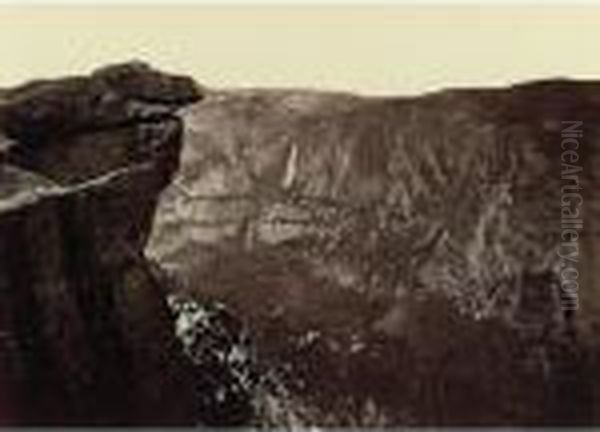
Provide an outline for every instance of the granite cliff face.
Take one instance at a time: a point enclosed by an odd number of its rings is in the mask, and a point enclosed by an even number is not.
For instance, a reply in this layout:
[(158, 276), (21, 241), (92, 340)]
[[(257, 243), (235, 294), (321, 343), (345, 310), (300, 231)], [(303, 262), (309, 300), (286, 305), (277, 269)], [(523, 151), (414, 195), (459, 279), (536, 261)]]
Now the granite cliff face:
[(143, 64), (134, 63), (98, 70), (90, 76), (37, 82), (3, 92), (0, 102), (1, 163), (0, 178), (0, 424), (191, 424), (196, 421), (189, 381), (190, 368), (173, 333), (173, 324), (160, 281), (160, 270), (144, 257), (144, 248), (149, 235), (157, 199), (178, 167), (183, 125), (175, 110), (202, 97), (198, 87), (189, 79), (160, 73)]
[[(217, 298), (232, 309), (250, 325), (264, 374), (275, 377), (270, 403), (280, 415), (274, 422), (380, 425), (391, 424), (586, 424), (596, 421), (597, 332), (600, 301), (595, 263), (598, 247), (598, 155), (600, 128), (595, 120), (600, 107), (600, 86), (594, 82), (546, 81), (499, 89), (452, 90), (411, 98), (375, 98), (304, 91), (255, 90), (206, 92), (205, 99), (184, 111), (185, 134), (181, 168), (161, 198), (148, 252), (182, 281), (185, 293), (196, 298)], [(562, 188), (561, 142), (565, 121), (580, 121), (579, 181), (584, 202), (584, 227), (580, 234), (578, 309), (570, 311), (560, 287), (561, 199)]]
[[(411, 98), (377, 98), (306, 91), (262, 90), (215, 91), (201, 88), (188, 78), (165, 74), (139, 62), (100, 69), (88, 76), (36, 82), (0, 92), (0, 424), (216, 424), (374, 426), (397, 425), (553, 425), (597, 424), (600, 364), (598, 272), (594, 266), (598, 248), (598, 158), (600, 86), (594, 82), (546, 81), (499, 89), (452, 90)], [(575, 183), (583, 201), (577, 260), (578, 279), (577, 308), (561, 288), (562, 211), (565, 185)], [(570, 124), (578, 142), (575, 178), (565, 179), (562, 140)]]

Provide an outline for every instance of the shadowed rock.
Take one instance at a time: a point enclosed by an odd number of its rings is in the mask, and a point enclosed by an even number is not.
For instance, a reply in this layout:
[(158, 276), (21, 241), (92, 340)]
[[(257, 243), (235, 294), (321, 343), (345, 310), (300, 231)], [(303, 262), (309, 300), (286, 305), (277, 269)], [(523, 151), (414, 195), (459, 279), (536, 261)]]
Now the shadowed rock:
[(159, 119), (167, 116), (179, 107), (199, 100), (202, 96), (200, 89), (190, 78), (163, 74), (142, 63), (130, 63), (121, 65), (106, 67), (93, 72), (90, 77), (75, 77), (46, 81), (36, 81), (5, 92), (0, 101), (0, 125), (5, 134), (28, 146), (40, 146), (49, 138), (58, 138), (66, 134), (121, 126)]
[(4, 146), (0, 178), (0, 374), (1, 424), (194, 424), (197, 420), (189, 381), (191, 364), (184, 358), (173, 333), (173, 325), (160, 284), (143, 252), (151, 227), (157, 198), (178, 168), (182, 126), (175, 109), (202, 97), (192, 80), (160, 73), (145, 65), (135, 63), (101, 69), (90, 76), (38, 82), (4, 92), (0, 104), (0, 131), (12, 141)]

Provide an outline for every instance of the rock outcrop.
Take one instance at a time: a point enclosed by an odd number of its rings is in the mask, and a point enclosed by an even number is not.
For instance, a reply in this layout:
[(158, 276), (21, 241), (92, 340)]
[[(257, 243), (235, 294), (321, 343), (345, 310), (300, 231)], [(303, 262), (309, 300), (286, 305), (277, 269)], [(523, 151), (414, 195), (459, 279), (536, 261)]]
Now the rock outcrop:
[[(598, 250), (598, 175), (600, 127), (595, 118), (600, 109), (600, 86), (593, 82), (546, 81), (499, 89), (451, 90), (413, 98), (375, 98), (314, 92), (262, 90), (208, 92), (202, 103), (189, 107), (184, 116), (186, 128), (181, 169), (161, 199), (149, 247), (150, 254), (186, 282), (186, 291), (197, 298), (214, 297), (226, 303), (250, 324), (257, 344), (257, 355), (266, 370), (278, 377), (281, 394), (293, 401), (294, 421), (338, 425), (432, 424), (461, 425), (589, 424), (597, 422), (598, 329), (600, 304), (599, 277), (595, 263)], [(569, 121), (580, 122), (578, 183), (585, 204), (580, 239), (578, 308), (560, 287), (561, 199), (564, 185), (561, 142)]]
[[(367, 426), (406, 425), (586, 425), (599, 423), (600, 299), (597, 268), (599, 200), (597, 173), (600, 130), (594, 119), (600, 108), (600, 86), (593, 82), (545, 81), (498, 89), (452, 90), (411, 98), (378, 98), (320, 92), (272, 90), (215, 91), (198, 87), (191, 79), (158, 72), (139, 62), (100, 69), (88, 76), (36, 82), (0, 92), (0, 425), (136, 424), (233, 424)], [(564, 197), (568, 191), (580, 192), (583, 202), (576, 265), (579, 287), (576, 297), (561, 286), (565, 261)], [(566, 165), (562, 144), (569, 132), (578, 146)]]
[(178, 168), (183, 126), (176, 110), (202, 98), (202, 92), (190, 79), (161, 73), (139, 62), (99, 69), (90, 76), (36, 82), (3, 92), (0, 101), (0, 366), (0, 424), (192, 424), (196, 423), (189, 377), (190, 367), (177, 341), (157, 267), (145, 258), (144, 250), (150, 231), (158, 198)]

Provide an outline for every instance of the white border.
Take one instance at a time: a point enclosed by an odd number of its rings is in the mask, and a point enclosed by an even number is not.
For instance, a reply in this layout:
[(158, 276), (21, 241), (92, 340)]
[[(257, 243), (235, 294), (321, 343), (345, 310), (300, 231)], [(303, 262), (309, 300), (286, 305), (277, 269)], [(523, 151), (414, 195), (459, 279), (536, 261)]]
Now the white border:
[(0, 6), (8, 5), (12, 6), (61, 5), (84, 6), (150, 6), (154, 5), (171, 6), (185, 5), (214, 6), (224, 5), (229, 6), (334, 6), (377, 6), (404, 5), (417, 6), (422, 5), (437, 6), (460, 5), (471, 6), (546, 6), (600, 5), (600, 0), (176, 0), (172, 1), (166, 0), (0, 0)]

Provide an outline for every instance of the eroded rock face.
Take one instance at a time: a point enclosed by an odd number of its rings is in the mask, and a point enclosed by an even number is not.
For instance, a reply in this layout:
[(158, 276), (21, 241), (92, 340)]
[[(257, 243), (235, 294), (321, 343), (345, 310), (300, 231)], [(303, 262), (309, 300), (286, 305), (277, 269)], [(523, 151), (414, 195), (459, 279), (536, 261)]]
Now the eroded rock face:
[[(594, 171), (598, 161), (600, 87), (594, 83), (552, 81), (526, 84), (505, 89), (447, 91), (415, 98), (369, 98), (350, 95), (286, 91), (209, 92), (203, 102), (186, 110), (182, 167), (161, 198), (148, 253), (187, 282), (187, 291), (200, 298), (207, 296), (222, 300), (250, 323), (265, 370), (274, 371), (292, 404), (294, 421), (334, 425), (437, 424), (586, 424), (595, 422), (594, 382), (597, 374), (598, 274), (594, 265), (597, 251), (598, 178)], [(563, 311), (559, 285), (560, 259), (555, 251), (561, 240), (561, 135), (565, 121), (582, 121), (579, 180), (585, 204), (585, 226), (581, 234), (579, 309), (573, 313)]]
[[(139, 63), (101, 69), (88, 76), (32, 83), (0, 94), (0, 424), (130, 424), (255, 423), (273, 425), (490, 425), (597, 424), (597, 376), (600, 371), (596, 253), (598, 127), (594, 121), (600, 104), (598, 84), (556, 81), (526, 84), (508, 89), (448, 91), (416, 98), (368, 98), (351, 95), (287, 91), (203, 91), (187, 78), (160, 73)], [(565, 312), (559, 285), (561, 185), (561, 134), (566, 120), (582, 122), (579, 181), (585, 204), (581, 237), (579, 309)], [(177, 328), (166, 304), (166, 286), (170, 287)], [(256, 392), (253, 406), (248, 405), (248, 388)]]
[(190, 368), (173, 333), (173, 323), (155, 269), (145, 258), (144, 249), (150, 230), (158, 197), (178, 168), (182, 128), (176, 109), (203, 97), (199, 89), (191, 80), (158, 72), (143, 64), (134, 63), (105, 68), (85, 77), (39, 82), (3, 92), (0, 102), (1, 159), (0, 179), (0, 424), (193, 424), (196, 420), (189, 381)]

